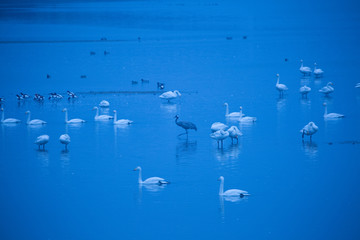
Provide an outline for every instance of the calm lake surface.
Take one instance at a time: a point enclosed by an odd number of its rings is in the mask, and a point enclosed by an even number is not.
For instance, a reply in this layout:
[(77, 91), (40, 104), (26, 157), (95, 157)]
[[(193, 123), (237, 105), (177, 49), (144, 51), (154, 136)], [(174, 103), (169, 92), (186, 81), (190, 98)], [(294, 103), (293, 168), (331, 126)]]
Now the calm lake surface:
[[(23, 123), (13, 126), (1, 124), (0, 132), (0, 239), (295, 239), (360, 239), (360, 233), (360, 173), (360, 89), (353, 86), (360, 81), (360, 27), (359, 4), (349, 1), (303, 1), (293, 5), (285, 1), (258, 1), (250, 3), (234, 1), (112, 1), (101, 3), (94, 1), (59, 2), (35, 1), (3, 1), (0, 5), (0, 96), (6, 99), (1, 105), (6, 116), (21, 119)], [(218, 121), (239, 127), (243, 134), (238, 144), (232, 144), (230, 139), (225, 140), (223, 149), (217, 148), (217, 143), (209, 137), (211, 124)], [(131, 119), (135, 123), (125, 127), (115, 126), (110, 122), (95, 122), (93, 107), (104, 99), (110, 102), (110, 107), (100, 112), (112, 115), (116, 109), (119, 118)], [(79, 95), (75, 101), (46, 99), (42, 104), (32, 100), (18, 101), (15, 95), (24, 92), (32, 95), (39, 93), (47, 97), (50, 92), (57, 92), (65, 96), (68, 89)], [(230, 112), (238, 111), (241, 105), (246, 115), (258, 117), (256, 124), (244, 125), (225, 119), (225, 102), (229, 103)], [(252, 195), (232, 201), (219, 197), (219, 176), (225, 176), (225, 189), (236, 188), (246, 190)], [(155, 176), (166, 178), (171, 184), (164, 186), (138, 187), (138, 173), (132, 170), (141, 165), (144, 178)], [(300, 59), (312, 69), (315, 61), (325, 72), (323, 78), (304, 77), (299, 73)], [(182, 97), (169, 103), (160, 100), (156, 82), (165, 82), (165, 90), (180, 90)], [(181, 120), (195, 122), (199, 131), (178, 137), (184, 131), (174, 123), (176, 113)], [(320, 128), (310, 143), (308, 136), (302, 141), (300, 130), (311, 120)], [(39, 128), (25, 125), (27, 109), (31, 111), (31, 116), (48, 122)], [(63, 108), (68, 108), (69, 118), (81, 118), (88, 121), (80, 126), (65, 125)], [(37, 136), (47, 133), (51, 138), (44, 151), (39, 151), (34, 142)], [(345, 119), (324, 121), (324, 101), (329, 111), (345, 114)], [(281, 99), (275, 88), (277, 72), (289, 89)], [(328, 98), (317, 91), (329, 81), (333, 82), (335, 90)], [(65, 132), (72, 136), (68, 152), (57, 138)], [(299, 88), (305, 84), (313, 88), (306, 100), (300, 96)], [(142, 78), (150, 82), (141, 83)]]

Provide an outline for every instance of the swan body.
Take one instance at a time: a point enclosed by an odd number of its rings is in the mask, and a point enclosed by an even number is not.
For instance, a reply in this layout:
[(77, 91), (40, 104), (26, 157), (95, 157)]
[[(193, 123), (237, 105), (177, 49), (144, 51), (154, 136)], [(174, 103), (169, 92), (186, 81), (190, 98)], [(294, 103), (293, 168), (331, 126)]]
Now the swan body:
[(31, 116), (31, 112), (29, 111), (28, 111), (25, 113), (28, 114), (28, 118), (26, 123), (29, 125), (40, 125), (48, 123), (44, 121), (43, 120), (37, 119), (30, 120)]
[[(248, 116), (243, 117), (241, 116), (238, 120), (240, 123), (249, 123), (254, 122), (258, 119), (256, 117), (252, 117)], [(240, 107), (240, 112), (242, 116), (242, 108), (242, 107)]]
[(155, 184), (159, 185), (164, 184), (168, 184), (171, 183), (163, 178), (157, 177), (153, 177), (147, 178), (147, 179), (143, 181), (142, 178), (142, 170), (140, 166), (137, 167), (133, 170), (135, 171), (139, 171), (138, 183), (141, 184)]
[(277, 76), (276, 88), (279, 92), (281, 95), (282, 95), (284, 91), (288, 90), (287, 86), (283, 84), (281, 84), (279, 83), (279, 79), (280, 77), (278, 73)]
[(355, 88), (360, 88), (360, 83), (357, 83), (355, 86)]
[(168, 91), (160, 95), (159, 98), (164, 99), (169, 101), (176, 98), (181, 96), (180, 92), (177, 90), (173, 91)]
[(221, 142), (221, 147), (223, 147), (223, 140), (227, 138), (228, 136), (229, 138), (229, 132), (227, 131), (221, 130), (219, 130), (215, 132), (210, 134), (210, 137), (217, 141), (217, 142), (219, 148), (219, 142)]
[(1, 123), (5, 123), (3, 124), (10, 123), (20, 123), (21, 121), (19, 119), (11, 118), (4, 119), (4, 110), (5, 109), (1, 108), (2, 115), (1, 119)]
[(49, 136), (47, 135), (42, 135), (38, 137), (37, 138), (34, 143), (38, 145), (40, 150), (40, 146), (42, 145), (44, 150), (45, 148), (45, 144), (49, 142)]
[(307, 96), (307, 95), (311, 90), (311, 88), (305, 85), (301, 87), (300, 88), (299, 90), (302, 95), (303, 96)]
[(309, 122), (306, 126), (302, 127), (304, 128), (299, 131), (302, 133), (302, 137), (303, 139), (305, 134), (306, 135), (310, 136), (310, 141), (311, 139), (313, 134), (315, 134), (318, 130), (318, 126), (316, 126), (314, 122)]
[(345, 115), (337, 113), (327, 113), (327, 104), (325, 103), (323, 104), (325, 108), (324, 117), (326, 119), (331, 119), (344, 118), (345, 116)]
[(65, 145), (65, 149), (67, 149), (67, 145), (71, 142), (70, 136), (67, 134), (62, 134), (59, 139), (60, 143), (61, 143)]
[(301, 66), (299, 70), (301, 70), (299, 71), (305, 75), (310, 75), (311, 73), (312, 72), (310, 67), (306, 67), (306, 65), (304, 68), (303, 64), (303, 60), (301, 60)]
[(70, 124), (75, 124), (84, 123), (85, 121), (85, 120), (77, 118), (69, 120), (68, 121), (68, 116), (67, 109), (65, 108), (61, 111), (64, 112), (65, 112), (65, 123)]
[(114, 112), (114, 118), (113, 116), (114, 120), (114, 122), (113, 123), (117, 125), (131, 125), (129, 124), (133, 123), (133, 121), (126, 119), (121, 119), (117, 120), (117, 114), (116, 110), (112, 111)]
[(211, 127), (212, 132), (215, 132), (220, 130), (224, 130), (224, 131), (228, 129), (228, 126), (227, 125), (220, 122), (216, 122), (212, 124)]
[(314, 72), (315, 77), (321, 77), (323, 75), (324, 71), (322, 69), (316, 68), (317, 64), (315, 62), (314, 64), (314, 69), (313, 74)]
[(327, 95), (333, 92), (334, 92), (334, 88), (332, 87), (333, 83), (332, 82), (328, 82), (326, 86), (322, 87), (319, 91), (319, 92), (324, 94)]
[(108, 101), (104, 100), (102, 100), (99, 104), (100, 107), (109, 107), (110, 105), (110, 103)]
[(107, 115), (99, 115), (99, 111), (98, 107), (95, 106), (93, 109), (94, 110), (96, 110), (96, 114), (94, 118), (96, 122), (97, 121), (106, 121), (114, 118), (113, 116)]
[(226, 110), (225, 117), (230, 118), (239, 118), (240, 116), (240, 112), (235, 112), (229, 113), (229, 108), (228, 103), (224, 103), (224, 106), (226, 106)]
[(230, 189), (224, 192), (224, 177), (222, 176), (220, 176), (218, 180), (221, 181), (220, 184), (219, 195), (222, 196), (226, 197), (227, 196), (236, 196), (240, 197), (249, 196), (250, 194), (246, 191), (238, 189)]
[(234, 137), (237, 141), (238, 143), (238, 137), (243, 135), (241, 131), (235, 126), (231, 126), (227, 131), (229, 133), (229, 137), (231, 138), (232, 142), (233, 142)]

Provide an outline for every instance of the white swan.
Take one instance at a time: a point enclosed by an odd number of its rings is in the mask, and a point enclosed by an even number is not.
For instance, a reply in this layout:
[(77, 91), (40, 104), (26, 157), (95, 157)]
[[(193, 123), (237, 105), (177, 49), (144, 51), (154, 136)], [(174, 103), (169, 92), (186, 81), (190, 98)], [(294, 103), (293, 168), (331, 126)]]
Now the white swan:
[(327, 105), (328, 104), (324, 103), (323, 104), (325, 108), (324, 117), (326, 119), (331, 119), (344, 118), (345, 116), (346, 115), (335, 113), (327, 113)]
[(223, 130), (219, 130), (215, 132), (210, 134), (210, 137), (217, 141), (218, 146), (219, 148), (219, 142), (221, 142), (221, 148), (223, 148), (223, 140), (227, 138), (228, 136), (229, 138), (229, 132)]
[(304, 68), (303, 64), (303, 60), (301, 60), (301, 66), (299, 70), (301, 70), (299, 71), (305, 75), (310, 75), (311, 73), (312, 72), (310, 67), (306, 67), (306, 65)]
[(31, 112), (30, 111), (26, 111), (26, 114), (28, 114), (28, 118), (26, 124), (31, 125), (40, 125), (48, 123), (44, 121), (43, 120), (37, 119), (30, 120), (31, 116)]
[(231, 139), (233, 144), (233, 142), (234, 137), (237, 141), (238, 143), (238, 137), (243, 135), (241, 131), (235, 126), (231, 126), (227, 131), (229, 132), (229, 136)]
[(328, 82), (326, 86), (322, 87), (319, 91), (321, 93), (325, 93), (323, 94), (327, 95), (331, 93), (334, 92), (334, 88), (330, 85), (334, 85), (333, 84), (332, 82)]
[[(252, 117), (248, 116), (242, 117), (242, 116), (237, 120), (241, 123), (249, 123), (254, 122), (258, 119), (256, 117)], [(242, 107), (240, 107), (240, 111), (241, 115), (243, 115), (242, 112)]]
[(312, 139), (312, 135), (316, 133), (318, 130), (318, 126), (316, 126), (314, 122), (309, 122), (306, 126), (302, 127), (304, 128), (299, 131), (302, 133), (302, 137), (303, 139), (305, 134), (306, 135), (310, 136), (310, 140)]
[(67, 149), (67, 145), (71, 142), (70, 136), (67, 134), (62, 134), (59, 139), (60, 143), (61, 143), (65, 145), (65, 149)]
[(10, 118), (4, 119), (4, 110), (5, 109), (1, 108), (2, 115), (1, 119), (1, 123), (5, 123), (3, 124), (10, 123), (19, 123), (22, 122), (18, 119)]
[(228, 103), (224, 103), (224, 106), (226, 106), (226, 110), (225, 117), (230, 118), (239, 118), (240, 116), (240, 112), (235, 112), (229, 113), (229, 108)]
[(180, 92), (177, 90), (173, 91), (168, 91), (160, 95), (159, 98), (164, 99), (170, 101), (172, 99), (174, 99), (181, 96)]
[(238, 189), (230, 189), (224, 192), (224, 177), (222, 176), (220, 176), (218, 180), (221, 181), (220, 184), (219, 195), (222, 196), (226, 197), (227, 196), (236, 196), (240, 197), (249, 196), (250, 194), (246, 191)]
[(305, 85), (301, 87), (300, 87), (299, 91), (302, 95), (303, 96), (307, 97), (307, 95), (311, 90), (311, 88)]
[(49, 136), (47, 135), (42, 135), (38, 137), (37, 138), (34, 143), (38, 145), (40, 150), (40, 146), (42, 145), (44, 150), (45, 148), (45, 144), (49, 142)]
[(140, 166), (137, 167), (133, 170), (135, 171), (139, 171), (138, 183), (141, 184), (157, 184), (159, 185), (164, 184), (168, 184), (171, 183), (166, 180), (162, 178), (158, 177), (152, 177), (148, 178), (144, 181), (142, 181), (142, 170)]
[(227, 125), (220, 122), (216, 122), (212, 124), (211, 127), (211, 131), (214, 132), (221, 130), (225, 130), (229, 128), (228, 127)]
[(322, 76), (324, 72), (322, 69), (316, 68), (317, 64), (318, 63), (314, 63), (314, 71), (313, 72), (316, 78), (317, 76), (318, 78)]
[(355, 88), (360, 88), (360, 83), (357, 83), (355, 86)]
[(93, 109), (94, 110), (96, 110), (96, 114), (94, 118), (96, 122), (97, 121), (106, 121), (114, 118), (113, 116), (107, 115), (99, 115), (99, 108), (95, 106)]
[(114, 121), (113, 123), (117, 125), (131, 125), (129, 124), (133, 123), (133, 121), (126, 119), (121, 119), (117, 120), (117, 112), (116, 110), (112, 111), (114, 112)]
[(68, 121), (68, 117), (67, 108), (65, 108), (61, 111), (64, 112), (65, 112), (65, 123), (69, 124), (73, 124), (84, 123), (85, 121), (85, 120), (77, 118), (69, 120)]
[(277, 76), (276, 89), (279, 91), (280, 95), (283, 95), (283, 92), (287, 90), (288, 90), (287, 86), (283, 84), (280, 84), (279, 82), (279, 78), (280, 78), (279, 74), (275, 75)]
[(100, 107), (109, 107), (110, 105), (110, 103), (108, 101), (104, 100), (102, 100), (99, 104)]

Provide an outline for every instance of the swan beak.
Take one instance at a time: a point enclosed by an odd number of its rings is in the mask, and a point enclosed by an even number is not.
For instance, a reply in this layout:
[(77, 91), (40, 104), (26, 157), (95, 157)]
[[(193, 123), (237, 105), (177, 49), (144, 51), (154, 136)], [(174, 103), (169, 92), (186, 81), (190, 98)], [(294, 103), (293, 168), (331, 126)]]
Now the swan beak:
[(136, 168), (134, 169), (133, 170), (133, 171), (137, 171), (137, 168)]

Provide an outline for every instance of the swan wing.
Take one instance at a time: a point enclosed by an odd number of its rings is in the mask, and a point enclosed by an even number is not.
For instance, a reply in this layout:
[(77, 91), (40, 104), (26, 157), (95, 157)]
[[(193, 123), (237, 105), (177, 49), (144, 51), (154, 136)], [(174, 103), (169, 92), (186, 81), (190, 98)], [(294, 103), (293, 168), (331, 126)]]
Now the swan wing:
[(95, 120), (99, 120), (99, 121), (103, 120), (107, 120), (112, 119), (115, 117), (108, 115), (98, 115), (100, 116), (95, 116)]
[(147, 179), (142, 182), (144, 184), (160, 184), (168, 182), (164, 179), (159, 177), (151, 177)]
[(165, 99), (173, 98), (177, 97), (176, 93), (172, 92), (173, 91), (170, 91), (166, 92), (160, 95), (159, 97)]
[(17, 119), (12, 118), (8, 118), (3, 121), (1, 122), (4, 123), (19, 123), (22, 121)]
[(250, 194), (246, 191), (238, 189), (231, 189), (226, 191), (222, 194), (225, 196), (239, 196), (244, 195), (248, 195)]
[(122, 119), (115, 121), (114, 124), (119, 124), (117, 125), (124, 124), (122, 125), (126, 124), (130, 124), (134, 122), (133, 121), (126, 119)]
[(34, 119), (32, 120), (27, 124), (31, 125), (35, 125), (46, 124), (46, 122), (42, 120), (38, 119)]
[(341, 118), (345, 117), (345, 115), (336, 113), (330, 113), (324, 116), (326, 118)]
[(81, 123), (85, 122), (85, 120), (76, 118), (77, 119), (72, 119), (66, 122), (69, 123)]

